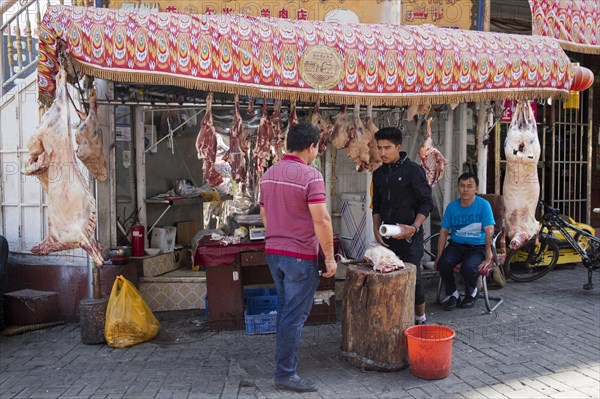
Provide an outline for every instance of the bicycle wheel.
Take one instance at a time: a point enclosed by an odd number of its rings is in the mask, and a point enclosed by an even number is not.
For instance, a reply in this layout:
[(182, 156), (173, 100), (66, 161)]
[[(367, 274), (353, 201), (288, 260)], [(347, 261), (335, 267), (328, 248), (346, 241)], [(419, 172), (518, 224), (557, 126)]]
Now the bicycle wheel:
[(519, 282), (529, 282), (540, 278), (550, 272), (554, 267), (558, 260), (559, 254), (559, 247), (552, 239), (542, 239), (540, 244), (536, 246), (535, 240), (533, 239), (528, 241), (518, 249), (510, 251), (505, 261), (504, 266), (505, 274), (513, 280)]
[(428, 237), (424, 239), (423, 243), (424, 251), (424, 255), (428, 256), (429, 257), (431, 261), (435, 261), (437, 254), (437, 247), (438, 243), (439, 233), (435, 233), (437, 234), (433, 234)]

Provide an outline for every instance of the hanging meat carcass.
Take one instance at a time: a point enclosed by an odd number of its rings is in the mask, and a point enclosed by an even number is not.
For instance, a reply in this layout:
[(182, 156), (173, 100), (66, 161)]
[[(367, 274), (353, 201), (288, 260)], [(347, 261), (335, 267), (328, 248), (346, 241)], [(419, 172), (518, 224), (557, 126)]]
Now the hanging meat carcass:
[(273, 132), (272, 127), (269, 121), (266, 100), (263, 100), (262, 114), (257, 133), (256, 145), (254, 151), (254, 156), (256, 160), (256, 169), (260, 176), (267, 167), (271, 158), (271, 141), (273, 137)]
[(285, 150), (284, 146), (284, 142), (282, 138), (281, 123), (281, 100), (276, 100), (274, 108), (274, 111), (269, 120), (271, 127), (272, 138), (271, 141), (271, 152), (272, 158), (275, 162), (283, 157)]
[(108, 177), (107, 163), (103, 152), (100, 132), (97, 128), (97, 117), (96, 90), (92, 87), (89, 92), (89, 104), (90, 106), (88, 114), (78, 127), (75, 135), (75, 139), (78, 146), (76, 153), (77, 156), (98, 181), (105, 182)]
[(93, 237), (97, 221), (96, 202), (89, 190), (89, 186), (78, 167), (73, 146), (69, 120), (69, 104), (67, 96), (66, 79), (68, 75), (62, 66), (56, 77), (56, 97), (50, 109), (43, 115), (41, 123), (27, 144), (30, 156), (24, 168), (24, 174), (38, 176), (48, 196), (48, 234), (41, 243), (30, 249), (33, 254), (46, 254), (70, 249), (81, 248), (87, 252), (98, 267), (103, 265), (102, 247)]
[[(196, 141), (197, 155), (200, 160), (205, 158), (212, 153), (212, 154), (216, 154), (217, 139), (215, 130), (213, 125), (212, 114), (212, 93), (208, 93), (206, 100), (206, 105), (205, 114), (201, 122), (201, 129)], [(213, 159), (214, 161), (214, 155), (212, 155)]]
[(346, 113), (346, 105), (343, 105), (340, 110), (336, 117), (332, 135), (332, 144), (338, 149), (342, 149), (347, 147), (349, 143), (353, 140), (354, 136), (354, 125), (351, 119)]
[(528, 101), (518, 101), (504, 144), (506, 160), (506, 170), (503, 188), (503, 195), (505, 206), (505, 222), (508, 238), (512, 240), (508, 246), (512, 249), (516, 249), (537, 233), (539, 225), (535, 217), (535, 213), (540, 191), (537, 166), (541, 151), (535, 118)]
[(251, 144), (251, 140), (250, 139), (253, 133), (253, 130), (248, 128), (243, 128), (242, 133), (240, 137), (240, 145), (244, 153), (248, 156), (248, 152), (250, 148)]
[(448, 162), (438, 149), (433, 147), (431, 128), (432, 117), (427, 120), (427, 131), (425, 140), (419, 149), (419, 156), (426, 174), (427, 182), (433, 188), (436, 184), (443, 176), (445, 168)]
[(373, 266), (373, 270), (384, 273), (388, 273), (400, 269), (404, 269), (405, 265), (403, 261), (399, 259), (395, 253), (389, 249), (381, 245), (374, 245), (366, 250), (363, 257)]
[(229, 148), (223, 158), (227, 162), (231, 165), (231, 173), (234, 181), (238, 183), (244, 183), (246, 179), (246, 162), (242, 143), (243, 137), (243, 125), (239, 107), (239, 97), (237, 94), (235, 97), (234, 113), (230, 135), (230, 143)]
[(288, 133), (293, 127), (299, 123), (296, 111), (296, 101), (291, 101), (287, 127), (286, 128), (283, 134), (283, 138), (281, 140), (283, 145), (278, 146), (278, 151), (276, 151), (276, 155), (273, 161), (273, 163), (277, 162), (282, 159), (286, 149), (287, 149), (287, 137)]
[(362, 172), (368, 168), (370, 157), (369, 143), (371, 139), (370, 135), (366, 134), (364, 126), (360, 117), (360, 105), (356, 104), (354, 110), (354, 124), (353, 128), (354, 132), (354, 139), (347, 145), (347, 154), (352, 159), (355, 164), (355, 167), (358, 172)]
[(372, 104), (367, 107), (367, 115), (365, 121), (365, 134), (369, 136), (370, 140), (368, 144), (369, 150), (369, 162), (367, 168), (371, 173), (381, 166), (382, 162), (381, 157), (379, 151), (377, 147), (377, 141), (375, 138), (375, 134), (379, 129), (375, 124), (373, 119), (372, 110)]
[(328, 142), (333, 132), (333, 126), (329, 123), (321, 116), (319, 107), (319, 103), (317, 103), (314, 108), (312, 119), (312, 124), (319, 130), (320, 136), (318, 151), (318, 155), (322, 155), (326, 151)]
[(206, 107), (205, 114), (201, 122), (201, 129), (197, 137), (196, 144), (198, 159), (204, 160), (203, 171), (203, 178), (212, 187), (217, 187), (223, 182), (223, 178), (221, 174), (216, 171), (215, 166), (217, 147), (217, 138), (215, 129), (213, 125), (212, 108), (212, 101), (213, 97), (212, 93), (208, 93), (206, 100)]
[(249, 116), (254, 116), (255, 111), (254, 110), (254, 98), (250, 96), (246, 113)]
[(409, 107), (408, 107), (406, 116), (407, 120), (412, 121), (416, 115), (419, 115), (424, 116), (428, 114), (430, 112), (431, 106), (430, 104), (421, 104), (417, 105), (413, 105)]

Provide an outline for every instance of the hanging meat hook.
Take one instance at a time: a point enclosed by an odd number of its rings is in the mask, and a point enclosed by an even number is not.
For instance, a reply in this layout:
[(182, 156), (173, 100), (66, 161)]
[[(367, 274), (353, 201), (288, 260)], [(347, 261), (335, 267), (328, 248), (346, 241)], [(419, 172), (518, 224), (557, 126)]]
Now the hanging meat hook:
[(441, 133), (441, 120), (447, 121), (448, 119), (448, 113), (449, 111), (447, 106), (443, 105), (437, 110), (438, 115), (442, 118), (436, 118), (432, 120), (434, 121), (437, 119), (437, 140), (432, 139), (433, 145), (438, 147), (442, 147), (444, 145), (445, 141), (444, 137)]

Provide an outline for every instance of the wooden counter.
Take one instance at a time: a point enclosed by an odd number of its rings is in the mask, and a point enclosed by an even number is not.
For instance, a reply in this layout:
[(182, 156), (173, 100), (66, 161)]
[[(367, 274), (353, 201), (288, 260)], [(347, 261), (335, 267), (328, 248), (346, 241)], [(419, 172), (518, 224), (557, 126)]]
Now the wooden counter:
[[(243, 287), (253, 285), (274, 285), (266, 260), (264, 249), (265, 244), (264, 240), (256, 241), (243, 241), (238, 244), (231, 244), (224, 246), (217, 242), (205, 237), (199, 244), (194, 255), (194, 264), (204, 266), (206, 271), (209, 318), (209, 325), (211, 330), (231, 330), (244, 328)], [(335, 278), (321, 278), (320, 283), (307, 324), (331, 323), (336, 321), (335, 304)], [(323, 300), (323, 291), (331, 290), (333, 297), (328, 303)], [(324, 259), (320, 253), (319, 260), (319, 269), (325, 271)], [(336, 237), (334, 244), (337, 252), (339, 246), (339, 241)]]

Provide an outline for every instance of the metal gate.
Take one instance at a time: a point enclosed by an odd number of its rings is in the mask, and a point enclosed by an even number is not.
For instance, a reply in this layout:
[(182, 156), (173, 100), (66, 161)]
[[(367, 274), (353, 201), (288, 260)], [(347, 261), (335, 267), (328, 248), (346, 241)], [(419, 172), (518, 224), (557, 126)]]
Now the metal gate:
[(570, 216), (580, 222), (590, 223), (591, 176), (592, 138), (591, 134), (592, 102), (592, 88), (579, 95), (578, 107), (566, 109), (564, 101), (555, 101), (552, 105), (552, 159), (550, 171), (551, 179), (550, 183), (551, 197), (553, 206), (561, 209), (562, 213)]

